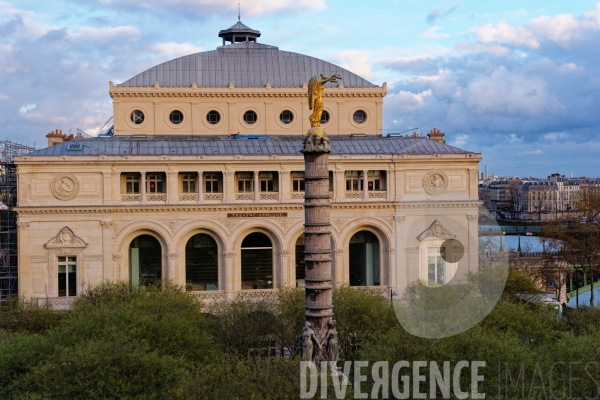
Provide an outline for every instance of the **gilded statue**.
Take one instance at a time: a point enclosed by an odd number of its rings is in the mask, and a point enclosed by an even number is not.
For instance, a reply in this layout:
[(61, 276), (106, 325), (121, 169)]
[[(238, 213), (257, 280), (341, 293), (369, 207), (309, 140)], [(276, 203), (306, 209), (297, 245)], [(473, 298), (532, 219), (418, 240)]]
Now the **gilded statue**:
[(321, 78), (320, 81), (317, 76), (313, 76), (310, 80), (308, 84), (309, 109), (314, 111), (313, 112), (309, 119), (310, 119), (311, 127), (320, 127), (320, 123), (323, 110), (323, 101), (324, 85), (328, 82), (337, 82), (338, 79), (341, 80), (342, 76), (338, 74), (329, 77), (323, 74), (320, 74)]

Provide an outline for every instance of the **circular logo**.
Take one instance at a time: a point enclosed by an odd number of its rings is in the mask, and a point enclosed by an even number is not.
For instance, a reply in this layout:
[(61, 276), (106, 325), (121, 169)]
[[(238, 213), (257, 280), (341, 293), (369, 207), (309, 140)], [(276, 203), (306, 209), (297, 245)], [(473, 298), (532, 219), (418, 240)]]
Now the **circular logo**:
[(76, 177), (71, 174), (66, 175), (62, 175), (55, 177), (52, 181), (50, 186), (53, 194), (57, 199), (65, 201), (70, 200), (74, 198), (78, 195), (79, 189), (79, 183)]
[(436, 196), (445, 193), (448, 185), (448, 179), (445, 173), (441, 171), (431, 171), (426, 174), (423, 180), (423, 186), (425, 190), (428, 194)]

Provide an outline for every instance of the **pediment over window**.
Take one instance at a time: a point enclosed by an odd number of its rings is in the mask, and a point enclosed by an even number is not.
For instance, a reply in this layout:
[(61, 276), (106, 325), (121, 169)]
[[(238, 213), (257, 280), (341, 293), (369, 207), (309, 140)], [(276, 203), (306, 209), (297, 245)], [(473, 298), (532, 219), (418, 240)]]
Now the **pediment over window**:
[(419, 235), (417, 239), (421, 241), (429, 238), (446, 239), (453, 239), (457, 237), (454, 235), (447, 229), (437, 220), (435, 220), (430, 227)]
[(65, 226), (57, 235), (45, 244), (45, 248), (62, 248), (66, 247), (73, 248), (82, 248), (87, 247), (88, 243), (79, 237), (74, 234), (70, 228)]

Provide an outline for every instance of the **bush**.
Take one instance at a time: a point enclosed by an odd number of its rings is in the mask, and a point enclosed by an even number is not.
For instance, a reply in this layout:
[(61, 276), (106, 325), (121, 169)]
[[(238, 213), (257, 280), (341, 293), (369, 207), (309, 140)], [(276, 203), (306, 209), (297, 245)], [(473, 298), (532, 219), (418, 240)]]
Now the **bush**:
[(19, 299), (6, 300), (0, 303), (0, 329), (14, 332), (21, 331), (33, 333), (43, 333), (58, 325), (64, 313), (53, 310), (50, 304), (44, 303), (39, 305), (37, 300), (30, 300), (22, 301)]
[(105, 283), (85, 291), (74, 303), (71, 310), (61, 322), (60, 326), (50, 332), (51, 339), (58, 344), (67, 347), (79, 342), (103, 338), (117, 333), (122, 334), (132, 342), (145, 342), (161, 354), (182, 357), (192, 362), (204, 361), (216, 355), (215, 347), (205, 329), (207, 322), (207, 315), (202, 312), (202, 305), (194, 298), (176, 286), (165, 284), (161, 287), (132, 287), (125, 283)]
[(186, 369), (187, 363), (181, 358), (163, 355), (157, 350), (153, 349), (153, 344), (145, 341), (139, 342), (133, 341), (126, 334), (116, 334), (84, 340), (72, 346), (55, 348), (54, 354), (38, 365), (23, 379), (19, 386), (22, 394), (40, 396), (45, 399), (104, 399), (108, 398), (131, 399), (159, 399), (170, 398), (169, 393), (175, 391), (177, 386), (187, 375)]

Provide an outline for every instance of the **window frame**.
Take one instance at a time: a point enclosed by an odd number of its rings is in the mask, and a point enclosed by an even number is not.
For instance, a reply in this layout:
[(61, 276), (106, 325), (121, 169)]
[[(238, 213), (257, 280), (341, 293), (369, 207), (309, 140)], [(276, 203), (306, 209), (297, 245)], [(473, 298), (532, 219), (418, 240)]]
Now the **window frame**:
[(355, 170), (346, 170), (345, 173), (345, 185), (346, 191), (363, 191), (363, 171)]
[[(221, 183), (222, 181), (222, 177), (221, 172), (208, 171), (203, 173), (203, 182), (205, 193), (222, 193), (222, 187)], [(213, 189), (216, 184), (216, 191)]]
[(254, 193), (254, 185), (253, 172), (239, 171), (236, 174), (236, 184), (237, 182), (236, 188), (237, 193)]
[(197, 193), (197, 185), (198, 173), (194, 172), (180, 172), (180, 193)]
[[(57, 269), (57, 273), (56, 277), (57, 281), (57, 297), (76, 297), (78, 292), (77, 275), (77, 255), (58, 255), (56, 261)], [(64, 281), (65, 285), (64, 289), (64, 293), (65, 294), (61, 295), (61, 279), (60, 274), (65, 273)], [(74, 279), (71, 283), (75, 287), (70, 288), (70, 273), (74, 274)], [(65, 272), (61, 272), (61, 267), (65, 268)], [(70, 271), (70, 267), (73, 267), (73, 271)], [(70, 261), (71, 258), (75, 260)]]
[(291, 171), (291, 176), (292, 192), (305, 192), (305, 181), (304, 177), (305, 172), (303, 171)]
[[(146, 193), (153, 194), (166, 194), (166, 178), (165, 173), (161, 172), (147, 172), (145, 182), (146, 180)], [(153, 191), (151, 186), (153, 183), (156, 185)], [(159, 191), (158, 189), (162, 189)]]
[[(123, 172), (121, 175), (123, 184), (122, 193), (127, 194), (140, 194), (141, 178), (141, 173), (137, 172)], [(137, 191), (136, 189), (137, 186)]]

